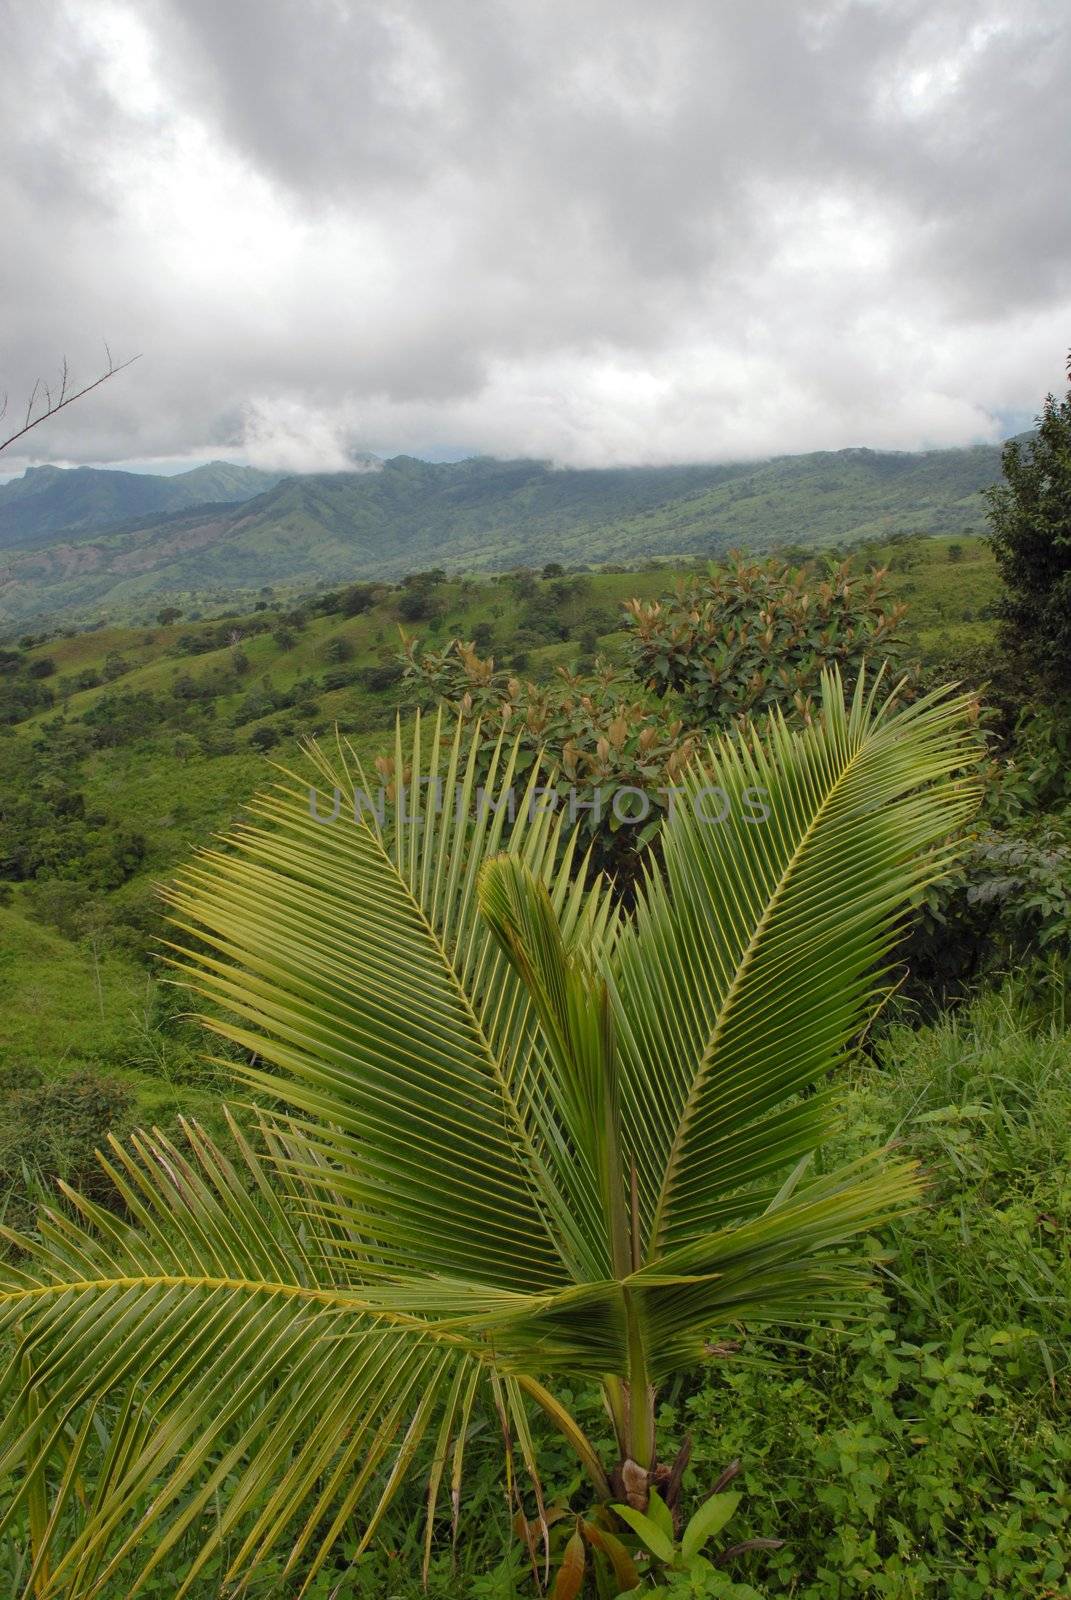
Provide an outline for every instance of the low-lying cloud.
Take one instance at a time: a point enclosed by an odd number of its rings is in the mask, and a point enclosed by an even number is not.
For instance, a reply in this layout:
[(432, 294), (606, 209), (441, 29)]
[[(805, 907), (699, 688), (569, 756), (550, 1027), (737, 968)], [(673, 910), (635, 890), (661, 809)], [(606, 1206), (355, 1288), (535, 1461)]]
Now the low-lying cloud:
[(295, 471), (342, 469), (357, 452), (463, 452), (541, 456), (576, 465), (718, 459), (857, 444), (909, 449), (995, 438), (1060, 382), (1071, 326), (1070, 120), (1071, 16), (1062, 0), (831, 0), (789, 7), (772, 0), (727, 9), (692, 0), (654, 8), (640, 0), (343, 3), (272, 0), (70, 0), (46, 27), (32, 8), (12, 8), (5, 25), (2, 376), (13, 407), (63, 353), (88, 377), (107, 337), (117, 358), (142, 351), (138, 365), (38, 432), (6, 469), (44, 458), (91, 462), (221, 453)]

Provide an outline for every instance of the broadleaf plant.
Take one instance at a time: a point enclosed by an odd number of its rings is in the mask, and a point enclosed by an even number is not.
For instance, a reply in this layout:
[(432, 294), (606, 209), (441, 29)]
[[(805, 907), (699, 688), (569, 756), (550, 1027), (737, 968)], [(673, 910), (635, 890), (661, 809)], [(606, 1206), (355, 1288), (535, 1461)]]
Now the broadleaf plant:
[[(659, 1458), (654, 1421), (660, 1384), (705, 1359), (712, 1339), (758, 1325), (847, 1316), (859, 1303), (872, 1249), (856, 1242), (917, 1203), (916, 1166), (885, 1150), (837, 1171), (811, 1165), (837, 1125), (836, 1073), (885, 990), (883, 964), (913, 901), (950, 860), (949, 840), (973, 809), (966, 701), (934, 695), (898, 709), (879, 682), (845, 690), (827, 673), (819, 715), (796, 731), (774, 714), (763, 731), (720, 739), (682, 773), (679, 798), (627, 915), (604, 880), (589, 883), (563, 815), (540, 804), (538, 762), (515, 793), (515, 747), (503, 740), (478, 794), (473, 736), (418, 721), (406, 742), (398, 730), (393, 773), (407, 785), (380, 818), (352, 750), (312, 751), (321, 784), (340, 799), (311, 813), (307, 780), (286, 772), (220, 848), (201, 851), (166, 895), (175, 925), (173, 976), (211, 1003), (204, 1022), (233, 1047), (224, 1065), (260, 1105), (255, 1136), (236, 1120), (227, 1156), (191, 1121), (181, 1142), (155, 1132), (112, 1144), (103, 1161), (124, 1206), (121, 1214), (66, 1191), (27, 1238), (10, 1235), (0, 1312), (8, 1345), (0, 1481), (9, 1485), (0, 1534), (32, 1526), (28, 1595), (135, 1593), (163, 1563), (184, 1562), (178, 1596), (240, 1581), (278, 1558), (290, 1593), (305, 1593), (327, 1561), (355, 1559), (370, 1544), (397, 1489), (418, 1470), (429, 1475), (427, 1553), (440, 1499), (458, 1500), (473, 1407), (490, 1403), (514, 1445), (545, 1530), (532, 1419), (561, 1432), (582, 1462), (607, 1532), (614, 1500), (646, 1513), (652, 1490), (675, 1498), (680, 1474)], [(556, 1393), (589, 1379), (602, 1387), (616, 1443), (604, 1458)], [(724, 822), (711, 823), (703, 803), (713, 787), (729, 799)], [(765, 791), (765, 821), (744, 797)]]

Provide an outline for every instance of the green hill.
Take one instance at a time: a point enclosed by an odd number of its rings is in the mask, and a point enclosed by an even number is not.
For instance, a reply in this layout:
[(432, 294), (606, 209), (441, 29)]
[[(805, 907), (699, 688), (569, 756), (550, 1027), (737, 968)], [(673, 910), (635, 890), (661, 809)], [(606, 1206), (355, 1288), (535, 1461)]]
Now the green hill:
[[(64, 631), (0, 653), (0, 1000), (0, 1072), (102, 1070), (131, 1084), (143, 1116), (199, 1103), (198, 1048), (169, 1017), (150, 949), (157, 922), (152, 886), (241, 811), (243, 801), (272, 776), (265, 754), (293, 765), (300, 735), (346, 730), (366, 758), (385, 748), (400, 700), (396, 655), (407, 590), (382, 585), (355, 616), (346, 593), (320, 592), (297, 605), (261, 601), (259, 610), (143, 628), (117, 625)], [(650, 599), (673, 585), (674, 568), (575, 575), (527, 582), (454, 580), (434, 586), (434, 615), (405, 627), (433, 639), (472, 638), (524, 677), (540, 678), (596, 649), (613, 657), (622, 647), (620, 603), (634, 594)], [(916, 647), (924, 656), (990, 636), (989, 610), (998, 588), (992, 556), (981, 540), (943, 538), (876, 544), (862, 553), (889, 565), (895, 590), (907, 601)]]
[(715, 554), (737, 545), (756, 550), (791, 544), (814, 548), (903, 533), (959, 534), (982, 520), (981, 490), (1000, 476), (999, 448), (902, 454), (855, 449), (741, 464), (559, 471), (541, 462), (474, 459), (446, 465), (400, 456), (358, 472), (284, 479), (241, 505), (152, 515), (97, 534), (38, 539), (0, 563), (0, 627), (64, 611), (78, 617), (147, 618), (165, 595), (199, 607), (252, 598), (263, 585), (303, 586), (361, 578), (395, 578), (407, 571), (434, 566), (473, 574), (554, 560), (572, 564), (635, 562), (649, 557)]
[(102, 530), (125, 522), (213, 503), (228, 504), (250, 499), (279, 481), (280, 475), (216, 460), (184, 473), (168, 476), (87, 468), (63, 469), (48, 465), (29, 469), (22, 477), (0, 485), (0, 550), (24, 550)]

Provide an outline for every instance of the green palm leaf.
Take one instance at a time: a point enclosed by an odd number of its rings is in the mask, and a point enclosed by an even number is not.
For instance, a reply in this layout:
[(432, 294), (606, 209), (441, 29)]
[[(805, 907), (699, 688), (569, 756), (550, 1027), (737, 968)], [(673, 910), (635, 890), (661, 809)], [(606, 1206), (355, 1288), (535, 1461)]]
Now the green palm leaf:
[[(838, 683), (826, 676), (820, 723), (792, 734), (775, 713), (763, 741), (722, 740), (683, 780), (673, 825), (665, 830), (665, 871), (648, 875), (633, 923), (617, 949), (614, 977), (630, 1149), (639, 1169), (646, 1260), (755, 1208), (755, 1187), (814, 1149), (831, 1131), (831, 1099), (815, 1088), (834, 1068), (880, 994), (880, 963), (920, 888), (944, 870), (952, 847), (935, 850), (972, 813), (978, 798), (971, 780), (951, 775), (966, 767), (968, 701), (934, 695), (894, 713), (894, 696), (878, 704), (861, 679), (847, 708)], [(720, 826), (702, 821), (711, 788), (728, 798), (728, 816)], [(770, 812), (766, 822), (753, 822), (755, 790)]]
[[(243, 1558), (267, 1551), (314, 1499), (313, 1517), (294, 1544), (294, 1561), (306, 1550), (339, 1485), (372, 1476), (406, 1426), (420, 1434), (424, 1421), (409, 1418), (409, 1401), (418, 1392), (430, 1409), (460, 1368), (473, 1366), (470, 1342), (419, 1319), (369, 1309), (304, 1227), (301, 1235), (271, 1192), (261, 1164), (245, 1142), (240, 1172), (191, 1124), (188, 1155), (160, 1134), (136, 1139), (131, 1153), (114, 1144), (112, 1177), (136, 1225), (129, 1225), (66, 1190), (77, 1216), (50, 1209), (40, 1218), (38, 1242), (7, 1236), (28, 1258), (27, 1267), (7, 1267), (8, 1286), (0, 1306), (0, 1326), (13, 1335), (14, 1348), (2, 1383), (10, 1402), (0, 1434), (0, 1477), (22, 1467), (22, 1484), (3, 1518), (9, 1528), (40, 1475), (61, 1452), (65, 1432), (86, 1405), (108, 1394), (121, 1398), (137, 1437), (108, 1469), (86, 1528), (52, 1568), (57, 1587), (90, 1559), (103, 1586), (152, 1525), (153, 1553), (141, 1570), (143, 1579), (202, 1517), (223, 1482), (231, 1483), (227, 1511), (188, 1581), (227, 1537), (244, 1528)], [(49, 1551), (43, 1543), (36, 1558), (39, 1574)]]
[[(475, 739), (418, 722), (408, 748), (396, 737), (394, 815), (380, 819), (360, 799), (374, 791), (349, 746), (310, 753), (340, 808), (338, 823), (317, 821), (301, 778), (288, 772), (220, 849), (201, 853), (166, 896), (184, 941), (170, 950), (175, 976), (215, 1003), (208, 1025), (246, 1052), (232, 1070), (263, 1101), (258, 1155), (235, 1124), (236, 1163), (191, 1126), (188, 1152), (155, 1134), (108, 1158), (129, 1222), (78, 1199), (48, 1212), (5, 1278), (0, 1317), (11, 1337), (0, 1473), (21, 1481), (6, 1522), (31, 1514), (39, 1593), (95, 1593), (130, 1569), (132, 1585), (192, 1539), (186, 1586), (221, 1558), (233, 1579), (283, 1547), (307, 1584), (338, 1542), (362, 1549), (422, 1451), (429, 1464), (429, 1532), (444, 1483), (457, 1493), (468, 1428), (481, 1393), (499, 1413), (530, 1475), (536, 1462), (526, 1405), (534, 1401), (580, 1454), (600, 1498), (610, 1497), (607, 1468), (543, 1380), (587, 1376), (603, 1384), (623, 1459), (654, 1472), (653, 1385), (695, 1357), (716, 1327), (850, 1311), (868, 1264), (850, 1244), (914, 1202), (919, 1182), (911, 1164), (878, 1155), (841, 1172), (811, 1176), (807, 1161), (836, 1125), (830, 1077), (883, 992), (882, 964), (912, 901), (949, 858), (945, 840), (971, 810), (964, 701), (932, 697), (900, 711), (860, 683), (849, 705), (831, 676), (818, 723), (796, 734), (775, 719), (761, 738), (721, 741), (688, 773), (632, 916), (623, 918), (604, 883), (588, 887), (563, 818), (540, 808), (538, 764), (515, 797), (517, 749), (502, 739), (481, 785)], [(727, 801), (726, 821), (711, 825), (698, 811), (711, 787)], [(756, 788), (763, 790), (768, 819), (754, 823)], [(84, 1508), (80, 1533), (66, 1533), (76, 1503)]]

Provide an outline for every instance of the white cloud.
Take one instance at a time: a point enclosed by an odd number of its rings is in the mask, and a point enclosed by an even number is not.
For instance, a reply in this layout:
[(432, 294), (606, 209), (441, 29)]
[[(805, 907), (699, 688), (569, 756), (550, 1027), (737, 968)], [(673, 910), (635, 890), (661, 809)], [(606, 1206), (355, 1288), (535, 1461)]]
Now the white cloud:
[(351, 426), (337, 408), (324, 412), (292, 399), (261, 397), (251, 401), (244, 416), (243, 437), (243, 455), (250, 464), (291, 473), (334, 472), (354, 469), (352, 446), (346, 442)]
[(60, 23), (43, 29), (31, 9), (13, 13), (7, 44), (1, 198), (7, 225), (0, 291), (3, 382), (16, 399), (65, 352), (87, 374), (107, 337), (118, 357), (141, 349), (143, 361), (28, 441), (23, 457), (101, 461), (224, 453), (294, 470), (337, 470), (357, 451), (458, 449), (544, 456), (574, 464), (721, 458), (860, 443), (907, 448), (995, 437), (1000, 416), (1035, 410), (1046, 388), (1059, 386), (1071, 322), (1071, 218), (1064, 199), (1071, 148), (1064, 89), (1071, 65), (1071, 16), (1062, 0), (877, 0), (719, 8), (694, 0), (652, 9), (645, 1), (442, 0), (314, 1), (300, 8), (269, 0), (69, 0)]

